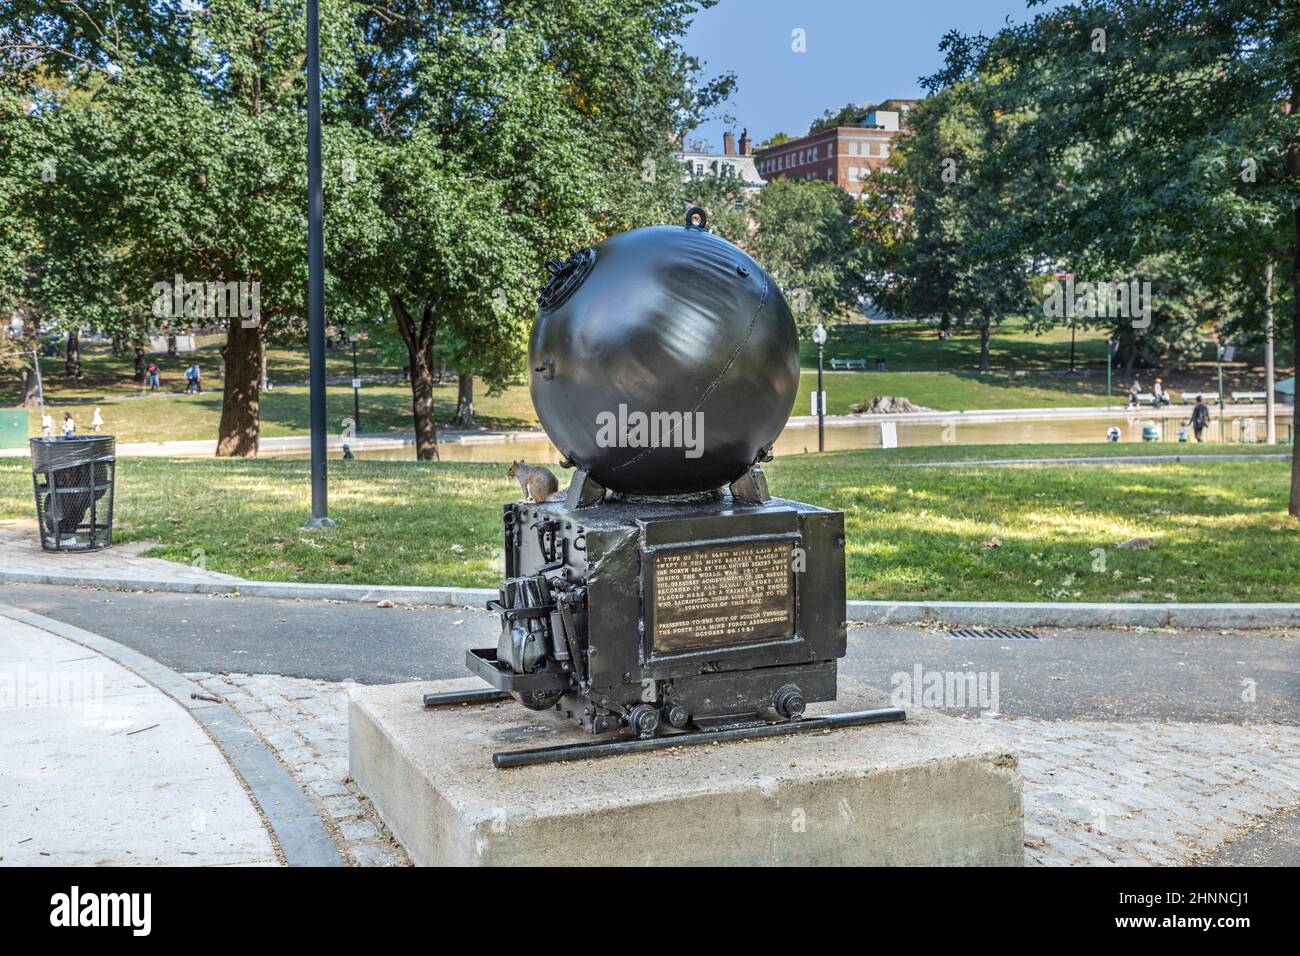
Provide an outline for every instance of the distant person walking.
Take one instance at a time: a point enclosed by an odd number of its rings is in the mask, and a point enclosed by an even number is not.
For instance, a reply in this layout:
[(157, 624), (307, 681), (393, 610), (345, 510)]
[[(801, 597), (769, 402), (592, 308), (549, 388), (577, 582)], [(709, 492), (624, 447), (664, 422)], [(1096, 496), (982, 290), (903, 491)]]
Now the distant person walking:
[(160, 386), (160, 372), (158, 367), (152, 363), (148, 366), (147, 373), (148, 382), (150, 390), (155, 391), (159, 390)]
[(342, 460), (350, 461), (356, 458), (349, 445), (345, 443), (342, 446)]
[(64, 438), (72, 438), (75, 432), (75, 423), (70, 413), (65, 412), (62, 427), (62, 433)]
[(1153, 386), (1153, 403), (1155, 408), (1158, 409), (1164, 404), (1168, 404), (1169, 400), (1164, 391), (1161, 378), (1157, 378)]
[(201, 381), (201, 370), (197, 362), (192, 365), (194, 391), (198, 394), (202, 394)]
[(93, 413), (91, 425), (94, 432), (100, 432), (104, 424), (100, 409), (99, 407), (95, 407)]
[(1139, 398), (1141, 391), (1139, 380), (1134, 379), (1129, 390), (1129, 408), (1137, 408), (1139, 405)]
[(186, 368), (185, 375), (187, 381), (186, 394), (201, 393), (200, 382), (200, 374), (198, 365), (196, 363)]
[(52, 417), (48, 412), (42, 413), (42, 436), (48, 438), (53, 436), (53, 432), (54, 426)]
[(1196, 442), (1203, 442), (1203, 431), (1208, 427), (1210, 416), (1208, 408), (1205, 404), (1202, 396), (1198, 395), (1196, 403), (1191, 416), (1191, 423)]

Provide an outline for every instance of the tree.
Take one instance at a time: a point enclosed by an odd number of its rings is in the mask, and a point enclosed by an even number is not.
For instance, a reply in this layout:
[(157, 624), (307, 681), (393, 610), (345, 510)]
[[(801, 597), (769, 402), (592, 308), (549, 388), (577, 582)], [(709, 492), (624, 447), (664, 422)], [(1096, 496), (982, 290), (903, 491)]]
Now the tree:
[(861, 125), (863, 119), (874, 107), (869, 104), (859, 104), (849, 103), (837, 109), (829, 109), (818, 119), (811, 124), (807, 135), (812, 135), (818, 132), (840, 126), (856, 126)]
[(450, 356), (459, 371), (458, 427), (471, 426), (474, 375), (496, 388), (517, 375), (547, 258), (560, 258), (608, 233), (662, 220), (680, 201), (679, 165), (671, 159), (670, 139), (729, 90), (730, 79), (691, 85), (699, 65), (681, 52), (677, 42), (697, 4), (624, 0), (612, 4), (570, 0), (564, 3), (471, 4), (455, 12), (376, 23), (370, 35), (382, 56), (357, 68), (365, 83), (344, 106), (373, 158), (372, 208), (356, 216), (338, 235), (339, 255), (354, 299), (391, 312), (408, 357), (418, 458), (437, 457), (432, 395), (435, 348)]
[(837, 320), (844, 312), (856, 309), (863, 287), (863, 266), (861, 246), (855, 233), (855, 200), (848, 194), (825, 181), (779, 178), (765, 187), (751, 205), (755, 228), (749, 247), (752, 254), (773, 277), (782, 289), (801, 328)]
[[(1263, 4), (1246, 0), (1087, 0), (1058, 7), (989, 38), (952, 36), (945, 39), (946, 65), (932, 80), (940, 85), (974, 81), (992, 102), (1023, 117), (1002, 155), (1004, 173), (1030, 202), (1005, 235), (1009, 246), (1057, 257), (1069, 256), (1119, 277), (1158, 257), (1171, 257), (1223, 296), (1249, 278), (1247, 321), (1258, 333), (1269, 310), (1263, 301), (1268, 262), (1291, 270), (1292, 343), (1300, 336), (1300, 9), (1295, 3)], [(1300, 448), (1293, 463), (1289, 510), (1300, 518)], [(1051, 188), (1035, 191), (1025, 185), (1043, 181), (1045, 171), (1053, 175)]]
[(1030, 312), (1030, 258), (1009, 246), (999, 225), (1014, 216), (1018, 198), (1002, 172), (1000, 156), (1013, 120), (994, 111), (968, 83), (948, 88), (924, 100), (910, 115), (910, 132), (895, 148), (892, 169), (873, 174), (864, 186), (862, 228), (867, 247), (867, 286), (874, 303), (894, 314), (918, 317), (939, 316), (944, 331), (957, 319), (974, 325), (980, 334), (980, 370), (989, 371), (991, 329), (1005, 318)]
[[(59, 155), (73, 167), (41, 214), (44, 267), (39, 305), (54, 319), (116, 333), (128, 330), (137, 344), (157, 321), (224, 320), (227, 328), (223, 401), (217, 455), (256, 455), (260, 431), (259, 396), (265, 334), (299, 323), (305, 303), (304, 10), (288, 0), (210, 0), (179, 5), (93, 0), (68, 5), (39, 0), (6, 0), (7, 48), (13, 63), (7, 82), (16, 77), (39, 93), (31, 121), (69, 149)], [(361, 44), (345, 4), (329, 0), (322, 5), (324, 67), (338, 83), (339, 50)], [(69, 129), (90, 134), (84, 143), (73, 142)]]

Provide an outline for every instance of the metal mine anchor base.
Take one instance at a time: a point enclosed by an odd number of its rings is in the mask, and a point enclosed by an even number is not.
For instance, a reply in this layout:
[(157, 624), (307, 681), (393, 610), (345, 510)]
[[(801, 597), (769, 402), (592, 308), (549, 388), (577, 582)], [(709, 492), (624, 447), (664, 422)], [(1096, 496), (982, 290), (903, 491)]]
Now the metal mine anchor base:
[[(905, 720), (905, 709), (889, 707), (772, 722), (755, 715), (743, 715), (719, 718), (699, 718), (682, 730), (663, 733), (656, 736), (624, 738), (606, 741), (594, 741), (495, 753), (492, 764), (500, 770), (542, 764), (596, 758), (732, 741), (836, 730), (872, 724)], [(426, 708), (460, 704), (496, 702), (512, 698), (510, 694), (493, 688), (425, 695), (423, 701)]]

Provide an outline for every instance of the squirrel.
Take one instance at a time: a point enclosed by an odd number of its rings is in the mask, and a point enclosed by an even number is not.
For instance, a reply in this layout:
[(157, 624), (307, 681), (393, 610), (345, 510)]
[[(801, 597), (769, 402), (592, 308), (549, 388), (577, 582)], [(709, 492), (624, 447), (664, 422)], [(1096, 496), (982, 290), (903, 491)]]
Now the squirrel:
[(508, 476), (518, 481), (527, 500), (533, 503), (541, 503), (558, 490), (558, 478), (546, 467), (532, 466), (521, 460), (512, 463), (508, 470)]

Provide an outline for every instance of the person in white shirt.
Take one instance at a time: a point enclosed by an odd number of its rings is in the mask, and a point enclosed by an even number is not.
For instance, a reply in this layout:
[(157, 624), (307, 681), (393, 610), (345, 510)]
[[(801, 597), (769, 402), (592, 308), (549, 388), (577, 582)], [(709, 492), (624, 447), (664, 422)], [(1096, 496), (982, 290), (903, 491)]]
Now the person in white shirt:
[(63, 437), (68, 438), (73, 437), (75, 430), (75, 423), (70, 414), (66, 412), (62, 426)]
[(42, 413), (42, 436), (47, 438), (53, 436), (53, 420), (51, 415), (47, 413)]
[(104, 422), (99, 407), (95, 407), (92, 418), (92, 427), (95, 432), (99, 432), (103, 426)]

